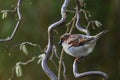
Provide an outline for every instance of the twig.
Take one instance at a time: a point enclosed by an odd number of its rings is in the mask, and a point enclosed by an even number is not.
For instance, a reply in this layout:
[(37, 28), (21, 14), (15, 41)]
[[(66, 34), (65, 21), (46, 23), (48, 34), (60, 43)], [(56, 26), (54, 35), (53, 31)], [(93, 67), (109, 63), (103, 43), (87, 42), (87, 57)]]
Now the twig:
[(58, 75), (58, 80), (60, 80), (61, 68), (62, 59), (63, 59), (64, 50), (62, 48), (61, 53), (59, 62)]
[(75, 13), (77, 11), (67, 10), (66, 11), (66, 12), (73, 13)]
[(64, 80), (67, 80), (66, 71), (66, 67), (64, 63), (64, 61), (62, 61), (63, 70), (63, 74)]
[[(64, 69), (63, 72), (63, 76), (65, 80), (67, 80), (65, 73), (66, 75), (66, 69), (63, 61), (63, 57), (64, 51), (62, 47), (60, 58), (59, 63), (58, 76), (58, 80), (60, 80), (61, 67), (61, 63), (62, 64)], [(72, 19), (67, 25), (67, 26), (71, 24), (72, 22), (72, 25), (69, 31), (69, 34), (71, 34), (72, 30), (73, 30), (75, 21), (76, 15), (72, 18)], [(67, 31), (66, 30), (66, 32), (67, 32)]]
[(57, 46), (53, 45), (52, 53), (49, 59), (50, 60), (52, 61), (57, 71), (58, 71), (58, 67), (53, 59), (54, 56), (54, 54), (56, 58), (59, 59), (58, 53), (57, 52), (56, 47)]
[(92, 75), (96, 76), (100, 76), (104, 78), (104, 80), (107, 80), (108, 79), (108, 75), (106, 73), (99, 71), (90, 71), (82, 73), (78, 73), (78, 63), (75, 59), (73, 65), (73, 73), (76, 79), (77, 78), (81, 78)]
[(8, 10), (4, 10), (0, 9), (0, 12), (3, 13), (5, 11), (9, 13), (13, 13), (16, 12), (16, 6), (14, 9)]
[(80, 23), (79, 25), (80, 14), (79, 16), (80, 11), (80, 7), (79, 0), (76, 0), (76, 14), (77, 18), (76, 23), (76, 28), (80, 31), (86, 34), (88, 34), (87, 30), (81, 27)]
[(89, 21), (86, 27), (87, 31), (88, 31), (88, 35), (90, 35), (90, 33), (89, 28), (91, 24), (92, 26), (92, 28), (95, 29), (94, 25), (94, 23), (96, 27), (100, 27), (102, 25), (99, 21), (95, 20), (90, 20), (92, 21)]
[[(90, 75), (94, 75), (97, 76), (95, 75), (102, 76), (105, 80), (108, 79), (108, 75), (106, 73), (99, 71), (90, 71), (82, 73), (78, 73), (78, 63), (75, 59), (73, 65), (73, 73), (75, 77), (76, 78), (80, 78), (85, 77)], [(83, 32), (87, 35), (91, 34), (90, 33), (88, 29), (89, 26), (91, 22), (89, 22), (86, 29), (82, 28), (79, 23), (79, 21), (80, 15), (79, 17), (80, 4), (79, 0), (76, 0), (76, 14), (77, 16), (76, 27), (79, 31)]]
[(55, 74), (51, 71), (47, 64), (48, 59), (51, 54), (51, 53), (53, 46), (53, 34), (52, 33), (54, 28), (59, 25), (63, 23), (64, 21), (65, 23), (66, 17), (66, 11), (65, 13), (66, 9), (66, 8), (69, 2), (69, 0), (64, 0), (64, 2), (61, 8), (61, 19), (58, 21), (52, 24), (48, 27), (48, 46), (46, 52), (45, 50), (46, 55), (44, 56), (42, 60), (41, 65), (44, 71), (48, 76), (51, 80), (58, 80), (58, 79)]
[(72, 19), (72, 24), (71, 28), (69, 32), (69, 34), (71, 34), (73, 29), (75, 26), (75, 20), (76, 22), (75, 17), (76, 19), (76, 13), (75, 15)]
[(39, 58), (37, 57), (32, 57), (31, 59), (26, 61), (27, 62), (21, 62), (21, 61), (16, 64), (25, 65), (26, 65), (34, 61), (35, 61), (36, 58)]
[[(67, 80), (66, 73), (66, 67), (63, 60), (62, 61), (63, 55), (59, 57), (57, 51), (56, 46), (54, 44), (53, 47), (52, 53), (50, 57), (50, 59), (53, 63), (54, 64), (56, 69), (57, 69), (58, 73), (58, 79), (60, 79), (61, 68), (61, 64), (63, 68), (63, 74), (64, 80)], [(53, 59), (53, 55), (55, 55), (56, 58), (59, 59), (59, 67), (56, 65)], [(62, 55), (63, 53), (63, 48), (61, 53)]]
[(14, 76), (15, 66), (14, 66), (11, 71), (11, 75), (9, 79), (7, 80), (13, 80), (14, 78)]
[(25, 66), (26, 65), (33, 62), (33, 60), (34, 62), (36, 58), (37, 60), (38, 56), (34, 56), (36, 57), (33, 57), (25, 62), (21, 62), (21, 61), (16, 63), (16, 64), (12, 69), (10, 78), (7, 80), (13, 80), (14, 76), (14, 71), (16, 70), (16, 66), (21, 65)]
[(12, 40), (18, 28), (21, 21), (21, 19), (22, 15), (21, 17), (20, 6), (21, 0), (18, 0), (17, 4), (15, 9), (13, 10), (7, 10), (10, 12), (16, 12), (14, 10), (16, 10), (18, 18), (17, 22), (13, 31), (10, 37), (8, 37), (5, 39), (0, 39), (0, 42), (4, 42), (7, 41)]

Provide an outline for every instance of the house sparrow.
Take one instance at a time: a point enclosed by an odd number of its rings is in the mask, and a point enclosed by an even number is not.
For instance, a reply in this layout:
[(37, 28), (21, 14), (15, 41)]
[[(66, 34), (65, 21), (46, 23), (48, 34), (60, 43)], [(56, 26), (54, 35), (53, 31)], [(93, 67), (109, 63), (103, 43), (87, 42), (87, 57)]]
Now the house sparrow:
[(101, 36), (107, 32), (107, 30), (103, 31), (94, 36), (92, 36), (81, 34), (72, 34), (66, 33), (61, 36), (59, 44), (62, 45), (63, 48), (66, 53), (74, 57), (78, 57), (76, 58), (81, 57), (82, 57), (86, 56), (92, 52), (95, 46), (97, 41)]

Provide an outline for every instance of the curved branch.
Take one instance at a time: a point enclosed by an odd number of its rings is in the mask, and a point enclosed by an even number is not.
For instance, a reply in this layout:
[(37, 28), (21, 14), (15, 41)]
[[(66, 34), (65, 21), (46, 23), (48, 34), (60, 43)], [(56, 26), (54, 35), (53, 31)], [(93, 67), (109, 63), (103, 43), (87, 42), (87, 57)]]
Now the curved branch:
[(87, 29), (82, 28), (80, 24), (79, 25), (80, 14), (79, 16), (80, 10), (80, 4), (79, 0), (76, 0), (76, 18), (77, 16), (76, 24), (75, 24), (77, 29), (82, 32), (86, 34), (88, 34), (88, 33)]
[(106, 73), (99, 71), (90, 71), (82, 73), (78, 73), (78, 63), (75, 59), (73, 65), (73, 73), (76, 79), (77, 78), (81, 78), (92, 75), (95, 76), (100, 76), (104, 78), (104, 80), (107, 80), (108, 79), (108, 75)]
[[(75, 77), (76, 78), (80, 78), (85, 77), (90, 75), (99, 76), (103, 77), (105, 80), (108, 79), (108, 75), (106, 73), (99, 71), (90, 71), (82, 73), (78, 73), (78, 63), (75, 59), (74, 61), (73, 66), (73, 73)], [(76, 28), (80, 31), (86, 34), (87, 35), (89, 35), (89, 31), (88, 28), (85, 29), (81, 27), (79, 23), (80, 16), (79, 12), (80, 14), (80, 4), (79, 0), (76, 0), (76, 18), (77, 16), (76, 24)]]
[[(8, 37), (5, 39), (0, 39), (0, 42), (4, 42), (7, 41), (12, 40), (18, 28), (21, 21), (22, 15), (21, 17), (20, 6), (21, 0), (18, 0), (15, 10), (17, 13), (18, 19), (14, 29), (10, 37)], [(11, 10), (11, 12), (14, 12), (14, 10)], [(10, 12), (10, 11), (9, 10), (9, 12)]]
[(58, 80), (58, 79), (55, 75), (49, 68), (47, 64), (48, 59), (51, 54), (52, 49), (53, 45), (53, 34), (52, 33), (54, 28), (59, 25), (63, 23), (64, 21), (65, 23), (66, 17), (66, 11), (65, 13), (66, 9), (66, 8), (70, 0), (64, 0), (64, 2), (61, 8), (61, 19), (58, 21), (50, 25), (48, 29), (48, 44), (46, 52), (45, 50), (46, 55), (44, 56), (42, 60), (41, 65), (44, 71), (48, 76), (51, 80)]

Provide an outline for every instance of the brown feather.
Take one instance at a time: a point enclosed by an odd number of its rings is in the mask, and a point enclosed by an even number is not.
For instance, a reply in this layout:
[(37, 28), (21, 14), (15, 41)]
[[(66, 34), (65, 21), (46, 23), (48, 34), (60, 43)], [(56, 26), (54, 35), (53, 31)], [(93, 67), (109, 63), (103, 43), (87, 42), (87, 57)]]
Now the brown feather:
[(78, 37), (80, 38), (76, 37), (72, 38), (74, 37), (69, 37), (72, 39), (68, 41), (68, 44), (70, 44), (72, 48), (73, 45), (74, 47), (81, 46), (92, 40), (94, 38), (84, 38)]

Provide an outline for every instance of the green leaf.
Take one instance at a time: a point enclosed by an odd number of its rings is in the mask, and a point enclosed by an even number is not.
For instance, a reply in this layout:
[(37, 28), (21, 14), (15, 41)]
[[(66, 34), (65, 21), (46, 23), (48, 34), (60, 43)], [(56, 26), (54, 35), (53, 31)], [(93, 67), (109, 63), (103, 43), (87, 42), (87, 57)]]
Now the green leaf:
[(22, 69), (20, 65), (21, 64), (16, 64), (15, 70), (16, 74), (17, 77), (21, 77), (22, 75)]
[(102, 25), (99, 21), (95, 21), (95, 25), (98, 27), (100, 27)]
[(23, 43), (22, 45), (21, 43), (19, 49), (20, 47), (20, 51), (22, 51), (23, 47)]
[(26, 55), (28, 55), (28, 51), (25, 44), (24, 46), (23, 44), (22, 49), (23, 53)]
[(5, 10), (3, 10), (1, 11), (2, 15), (2, 19), (5, 19), (7, 16), (7, 12), (9, 11)]
[(39, 65), (42, 60), (42, 58), (38, 58), (40, 59), (37, 61), (37, 65), (38, 63)]
[(39, 59), (37, 63), (38, 64), (41, 62), (43, 57), (45, 57), (45, 54), (41, 54), (40, 56), (39, 54)]

